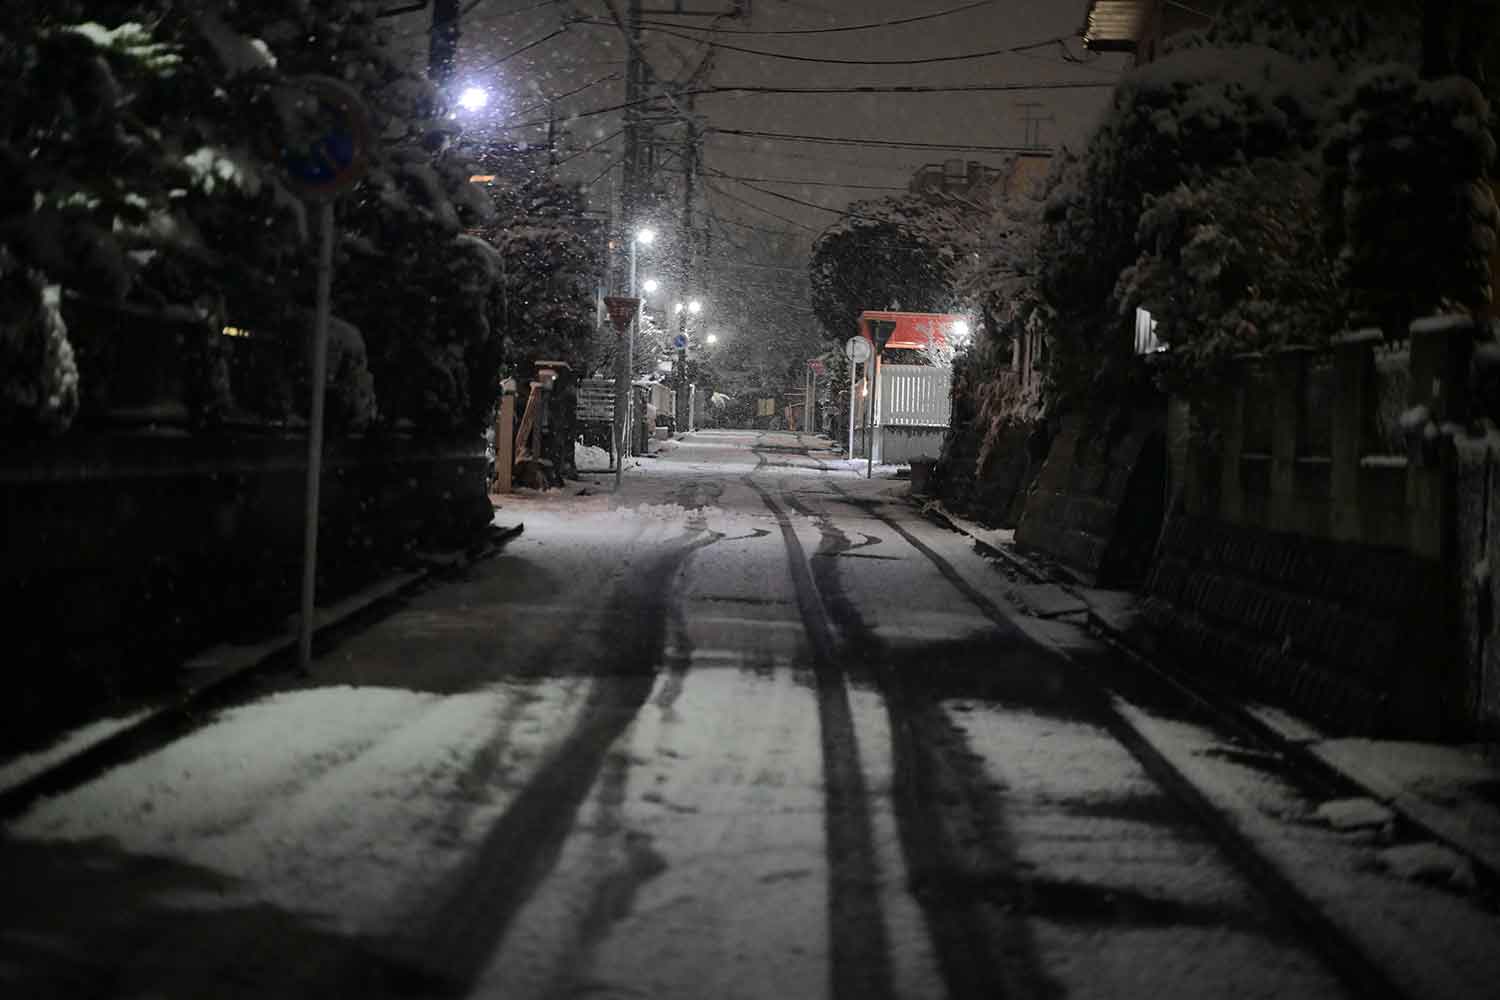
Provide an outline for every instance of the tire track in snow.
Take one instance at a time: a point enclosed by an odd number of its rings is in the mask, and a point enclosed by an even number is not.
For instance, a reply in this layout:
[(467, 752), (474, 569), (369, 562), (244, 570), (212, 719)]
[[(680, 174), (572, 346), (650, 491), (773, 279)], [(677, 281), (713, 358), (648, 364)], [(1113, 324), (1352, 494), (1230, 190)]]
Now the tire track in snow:
[(760, 484), (748, 475), (745, 480), (776, 518), (786, 547), (798, 606), (813, 652), (825, 787), (825, 841), (829, 872), (829, 939), (831, 947), (831, 995), (837, 1000), (884, 1000), (893, 996), (888, 933), (880, 903), (880, 883), (867, 784), (859, 759), (857, 736), (835, 636), (824, 614), (803, 548), (785, 511)]
[(865, 665), (886, 706), (893, 758), (893, 794), (898, 828), (910, 886), (925, 914), (940, 968), (950, 997), (989, 1000), (996, 997), (1053, 997), (1062, 992), (1043, 971), (1029, 926), (1004, 891), (1018, 882), (1018, 866), (999, 797), (991, 791), (981, 763), (934, 699), (919, 686), (908, 688), (895, 668), (892, 651), (872, 630), (847, 594), (840, 578), (839, 557), (853, 545), (829, 515), (812, 510), (795, 497), (787, 498), (795, 510), (815, 520), (824, 539), (812, 561), (812, 571), (831, 617), (845, 636), (847, 661)]
[[(1264, 899), (1268, 907), (1284, 916), (1295, 930), (1295, 934), (1353, 996), (1399, 1000), (1407, 995), (1376, 962), (1254, 844), (1250, 837), (1126, 718), (1113, 700), (1113, 693), (1085, 667), (1066, 655), (1059, 659), (1097, 723), (1134, 757), (1146, 774), (1197, 821), (1233, 867)], [(1016, 627), (1004, 610), (961, 575), (951, 563), (890, 516), (878, 510), (878, 503), (856, 499), (830, 482), (842, 502), (854, 506), (891, 528), (932, 564), (969, 603), (998, 626), (1013, 632)]]
[[(390, 966), (389, 984), (398, 994), (410, 985), (431, 996), (435, 981), (443, 985), (441, 995), (463, 995), (478, 980), (518, 912), (554, 868), (565, 839), (609, 759), (611, 750), (645, 703), (653, 687), (667, 637), (670, 591), (663, 593), (659, 581), (674, 579), (687, 560), (697, 551), (722, 537), (691, 530), (680, 543), (653, 559), (641, 572), (627, 576), (617, 587), (609, 604), (609, 617), (620, 630), (604, 656), (605, 663), (583, 707), (580, 722), (515, 799), (453, 881), (451, 891), (435, 905), (407, 922), (415, 931), (392, 942), (388, 950), (401, 958)], [(621, 889), (609, 886), (612, 896)]]

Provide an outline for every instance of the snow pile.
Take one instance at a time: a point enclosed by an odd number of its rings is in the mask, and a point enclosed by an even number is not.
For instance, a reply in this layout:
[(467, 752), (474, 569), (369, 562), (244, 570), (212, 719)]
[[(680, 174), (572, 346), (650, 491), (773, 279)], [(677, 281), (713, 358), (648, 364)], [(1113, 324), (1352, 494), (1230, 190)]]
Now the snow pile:
[(1466, 858), (1449, 848), (1438, 844), (1425, 842), (1388, 848), (1378, 854), (1378, 861), (1384, 869), (1397, 877), (1413, 881), (1424, 881), (1459, 889), (1473, 889), (1476, 884), (1472, 865)]
[(581, 439), (574, 444), (574, 465), (580, 471), (604, 471), (610, 467), (610, 457), (608, 451), (602, 448), (584, 445)]
[(1328, 801), (1319, 806), (1313, 814), (1316, 818), (1341, 831), (1386, 827), (1393, 821), (1394, 815), (1389, 809), (1372, 799), (1361, 797)]

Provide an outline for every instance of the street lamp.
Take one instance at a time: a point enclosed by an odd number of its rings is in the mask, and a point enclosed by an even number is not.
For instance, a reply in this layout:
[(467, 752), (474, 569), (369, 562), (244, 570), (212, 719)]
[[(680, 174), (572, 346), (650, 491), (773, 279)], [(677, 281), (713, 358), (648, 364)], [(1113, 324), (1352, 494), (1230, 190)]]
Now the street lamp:
[(717, 343), (719, 338), (716, 334), (711, 333), (707, 335), (706, 340), (707, 343), (712, 345)]
[(683, 303), (679, 301), (674, 304), (674, 313), (679, 314), (683, 312), (685, 307)]
[(649, 295), (655, 293), (659, 290), (660, 286), (659, 282), (655, 279), (646, 279), (643, 283), (642, 287), (644, 292)]
[(688, 308), (689, 312), (695, 315), (699, 314), (703, 307), (701, 301), (695, 299), (688, 302)]
[(478, 86), (469, 86), (462, 91), (458, 99), (458, 106), (468, 113), (475, 113), (482, 110), (488, 105), (490, 96), (487, 90)]
[[(626, 364), (624, 378), (625, 403), (623, 410), (625, 421), (625, 434), (619, 450), (621, 457), (628, 453), (633, 434), (632, 418), (633, 396), (631, 385), (633, 378), (634, 348), (639, 312), (639, 308), (631, 321), (626, 339)], [(641, 227), (632, 234), (630, 241), (629, 293), (632, 298), (637, 297), (637, 247), (643, 245), (648, 246), (654, 243), (657, 233), (652, 227)], [(657, 284), (654, 279), (647, 279), (646, 288), (648, 293), (655, 290)], [(617, 461), (617, 473), (620, 466)]]

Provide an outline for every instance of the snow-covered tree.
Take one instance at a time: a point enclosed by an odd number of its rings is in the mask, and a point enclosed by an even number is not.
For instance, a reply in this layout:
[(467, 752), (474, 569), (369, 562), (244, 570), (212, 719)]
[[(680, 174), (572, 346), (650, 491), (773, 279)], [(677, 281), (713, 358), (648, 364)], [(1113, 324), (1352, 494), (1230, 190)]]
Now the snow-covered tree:
[(909, 194), (854, 203), (846, 217), (821, 234), (815, 243), (809, 269), (814, 311), (828, 338), (840, 342), (857, 333), (857, 315), (868, 309), (893, 309), (917, 312), (958, 312), (965, 275), (973, 265), (981, 232), (991, 213), (987, 191), (959, 197), (937, 193)]
[(1495, 166), (1496, 144), (1490, 125), (1492, 110), (1476, 85), (1460, 76), (1421, 81), (1413, 67), (1386, 63), (1359, 74), (1339, 107), (1340, 123), (1326, 147), (1329, 230), (1340, 253), (1340, 266), (1356, 322), (1373, 322), (1398, 331), (1413, 317), (1433, 310), (1479, 308), (1491, 300), (1490, 257), (1496, 245), (1500, 219), (1490, 181)]

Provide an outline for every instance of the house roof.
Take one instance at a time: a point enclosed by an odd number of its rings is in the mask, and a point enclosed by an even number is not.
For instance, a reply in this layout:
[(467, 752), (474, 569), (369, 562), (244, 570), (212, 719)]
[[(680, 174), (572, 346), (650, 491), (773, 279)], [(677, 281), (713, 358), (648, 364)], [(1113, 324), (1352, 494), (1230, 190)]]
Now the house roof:
[(1149, 0), (1089, 0), (1084, 37), (1086, 47), (1093, 51), (1134, 52), (1144, 32), (1152, 4)]

